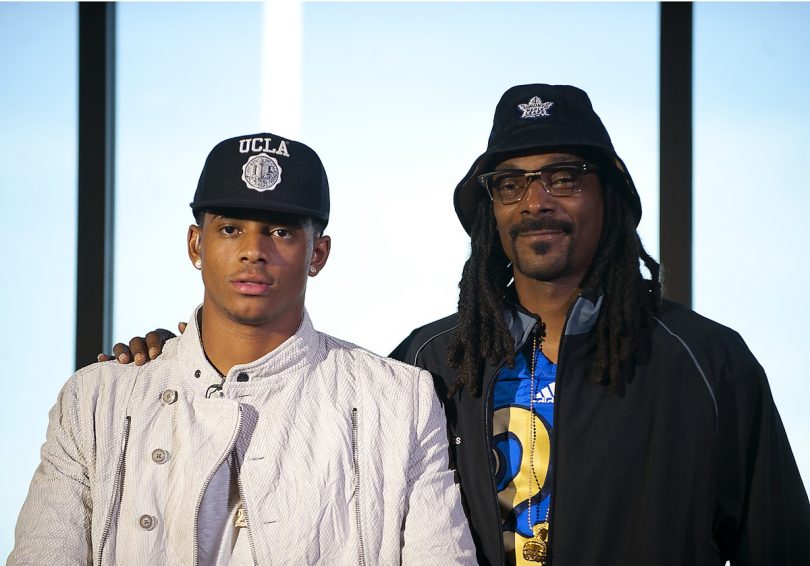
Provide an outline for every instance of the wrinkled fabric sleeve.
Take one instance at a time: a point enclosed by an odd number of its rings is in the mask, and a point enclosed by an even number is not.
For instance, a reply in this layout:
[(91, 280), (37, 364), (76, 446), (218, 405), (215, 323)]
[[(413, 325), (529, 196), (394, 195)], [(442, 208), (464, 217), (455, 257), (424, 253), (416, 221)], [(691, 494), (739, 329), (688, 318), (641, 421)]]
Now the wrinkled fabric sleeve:
[(750, 566), (772, 564), (787, 566), (805, 566), (810, 564), (810, 504), (782, 422), (772, 396), (764, 370), (749, 351), (740, 337), (735, 336), (743, 352), (731, 360), (727, 380), (719, 392), (720, 428), (718, 432), (721, 443), (715, 483), (718, 493), (716, 514), (715, 537), (721, 556), (731, 561), (732, 566)]
[(78, 382), (75, 374), (63, 387), (50, 413), (45, 444), (41, 447), (41, 460), (34, 474), (27, 497), (22, 507), (15, 530), (15, 545), (7, 561), (7, 566), (38, 565), (44, 566), (92, 564), (91, 526), (92, 504), (86, 458), (82, 448), (80, 417), (78, 409)]
[(475, 550), (468, 524), (462, 507), (459, 487), (454, 483), (454, 475), (448, 466), (448, 448), (444, 414), (433, 387), (431, 375), (425, 371), (419, 371), (415, 405), (418, 411), (415, 425), (416, 444), (412, 453), (408, 475), (409, 486), (406, 503), (402, 545), (402, 564), (407, 565), (436, 564), (451, 565), (476, 565)]

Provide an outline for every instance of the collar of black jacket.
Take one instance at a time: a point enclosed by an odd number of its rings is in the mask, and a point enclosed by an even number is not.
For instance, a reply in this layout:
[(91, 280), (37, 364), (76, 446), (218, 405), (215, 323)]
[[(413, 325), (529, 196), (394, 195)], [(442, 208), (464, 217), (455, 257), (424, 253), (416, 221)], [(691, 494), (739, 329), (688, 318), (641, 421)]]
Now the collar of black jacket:
[[(591, 331), (597, 320), (603, 300), (603, 294), (591, 299), (581, 294), (571, 308), (565, 328), (565, 335), (574, 335), (585, 334)], [(538, 321), (537, 317), (525, 309), (515, 301), (509, 304), (503, 311), (504, 320), (508, 327), (515, 343), (515, 351), (520, 350), (528, 340)]]

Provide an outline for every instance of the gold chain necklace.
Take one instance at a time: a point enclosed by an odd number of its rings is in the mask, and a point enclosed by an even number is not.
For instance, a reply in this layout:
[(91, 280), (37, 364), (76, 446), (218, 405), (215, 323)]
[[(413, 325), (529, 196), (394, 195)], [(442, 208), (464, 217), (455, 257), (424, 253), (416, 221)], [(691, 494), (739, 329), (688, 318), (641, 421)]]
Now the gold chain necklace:
[(545, 520), (532, 526), (532, 480), (539, 490), (541, 487), (537, 477), (534, 465), (534, 457), (536, 442), (536, 421), (533, 408), (535, 395), (535, 377), (536, 363), (539, 353), (539, 347), (542, 343), (542, 336), (539, 342), (536, 333), (533, 338), (533, 345), (531, 365), (530, 388), (530, 399), (529, 406), (530, 410), (529, 421), (530, 452), (529, 457), (531, 475), (529, 479), (529, 489), (527, 523), (534, 536), (523, 545), (523, 557), (525, 561), (537, 562), (545, 565), (547, 560), (549, 539), (549, 525), (548, 520), (550, 505), (547, 511)]

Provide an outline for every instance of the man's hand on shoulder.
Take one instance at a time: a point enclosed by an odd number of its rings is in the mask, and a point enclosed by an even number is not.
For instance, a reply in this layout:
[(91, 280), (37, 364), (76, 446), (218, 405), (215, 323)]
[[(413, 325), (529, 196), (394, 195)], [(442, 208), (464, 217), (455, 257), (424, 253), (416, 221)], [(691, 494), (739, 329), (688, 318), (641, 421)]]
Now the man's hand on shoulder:
[[(164, 329), (157, 329), (148, 333), (143, 337), (137, 336), (132, 338), (127, 345), (119, 342), (113, 348), (113, 355), (101, 353), (96, 357), (99, 362), (116, 359), (120, 364), (127, 364), (134, 361), (136, 365), (140, 366), (156, 358), (162, 353), (163, 345), (170, 339), (175, 337), (175, 334), (168, 330)], [(178, 325), (178, 329), (180, 333), (184, 332), (187, 324), (181, 321)]]

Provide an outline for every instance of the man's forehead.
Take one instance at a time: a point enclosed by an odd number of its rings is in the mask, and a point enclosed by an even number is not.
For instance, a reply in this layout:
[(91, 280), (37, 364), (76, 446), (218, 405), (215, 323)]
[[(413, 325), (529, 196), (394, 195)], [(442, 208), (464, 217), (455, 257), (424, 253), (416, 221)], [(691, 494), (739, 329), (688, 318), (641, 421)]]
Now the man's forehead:
[(563, 152), (559, 151), (553, 152), (545, 152), (511, 157), (500, 162), (494, 169), (523, 168), (528, 164), (532, 167), (541, 167), (550, 164), (571, 161), (580, 161), (584, 160), (583, 156), (567, 151)]

